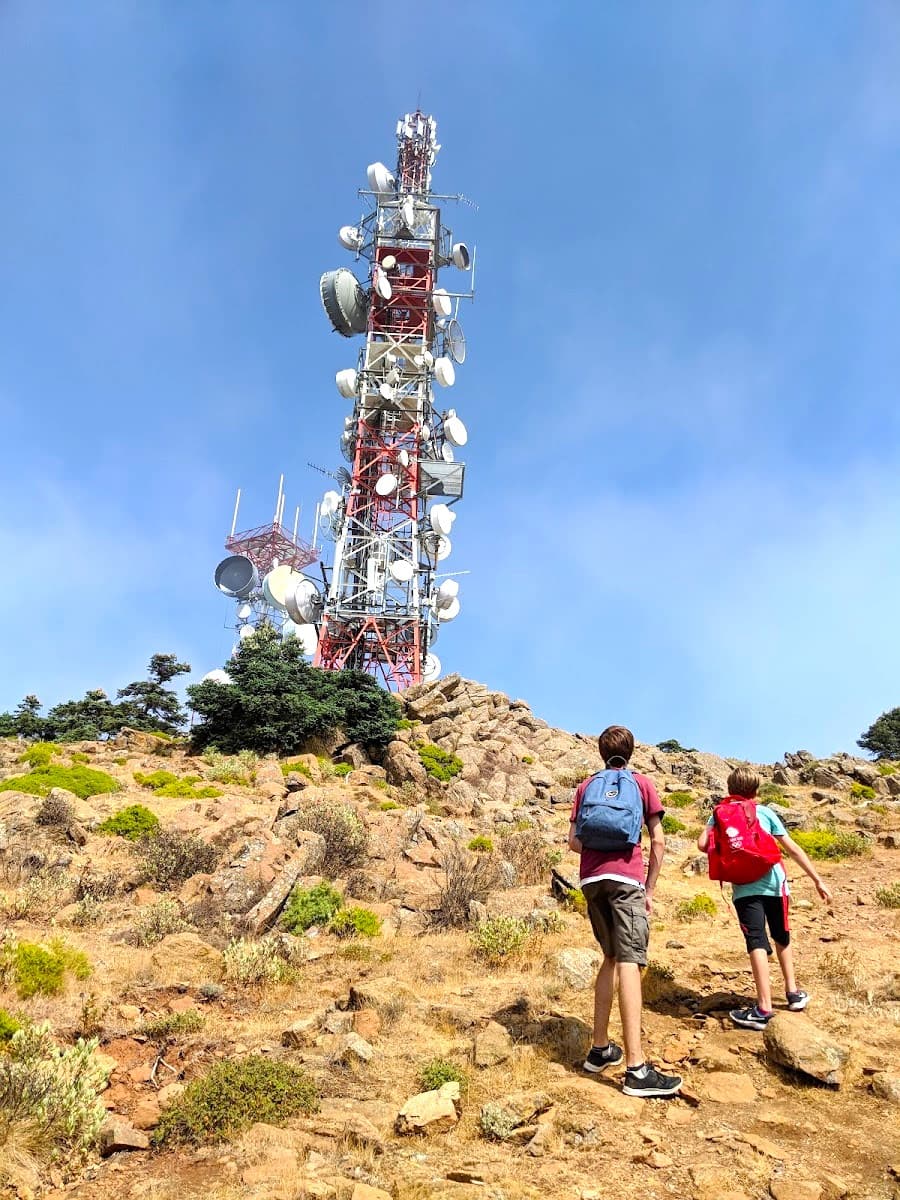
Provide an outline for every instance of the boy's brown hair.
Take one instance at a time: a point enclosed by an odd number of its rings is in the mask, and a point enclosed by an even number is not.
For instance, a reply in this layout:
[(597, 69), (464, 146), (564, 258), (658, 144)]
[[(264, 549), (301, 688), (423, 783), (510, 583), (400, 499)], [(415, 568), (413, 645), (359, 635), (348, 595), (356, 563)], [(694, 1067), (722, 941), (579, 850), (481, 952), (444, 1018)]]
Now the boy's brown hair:
[(599, 750), (604, 762), (608, 764), (612, 759), (621, 758), (626, 765), (634, 752), (634, 736), (630, 730), (621, 726), (610, 726), (599, 735), (598, 742)]
[(729, 794), (752, 799), (756, 796), (760, 786), (760, 780), (757, 774), (748, 767), (737, 767), (728, 775), (727, 786)]

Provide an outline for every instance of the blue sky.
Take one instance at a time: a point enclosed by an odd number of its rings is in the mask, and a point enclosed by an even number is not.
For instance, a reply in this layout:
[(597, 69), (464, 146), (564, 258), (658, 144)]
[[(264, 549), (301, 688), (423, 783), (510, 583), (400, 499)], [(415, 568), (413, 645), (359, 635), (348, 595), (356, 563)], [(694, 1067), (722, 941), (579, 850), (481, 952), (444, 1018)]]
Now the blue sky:
[(445, 666), (524, 699), (552, 723), (590, 732), (622, 720), (647, 742), (670, 737), (720, 753), (772, 760), (788, 749), (846, 750), (879, 712), (900, 703), (900, 640), (895, 635), (900, 566), (900, 341), (896, 306), (900, 276), (900, 8), (889, 2), (507, 4), (414, 4), (402, 22), (396, 4), (100, 1), (78, 6), (10, 0), (0, 9), (0, 230), (0, 420), (4, 448), (1, 484), (0, 709), (32, 690), (47, 704), (139, 677), (152, 652), (176, 652), (202, 674), (229, 654), (228, 606), (210, 583), (240, 484), (243, 527), (270, 519), (279, 472), (307, 530), (322, 481), (305, 464), (336, 466), (343, 415), (333, 372), (354, 363), (357, 346), (331, 334), (317, 297), (320, 271), (348, 263), (335, 231), (358, 218), (367, 162), (394, 160), (394, 121), (418, 101), (439, 120), (438, 189), (468, 194), (480, 207), (448, 209), (444, 220), (478, 249), (478, 302), (462, 314), (470, 349), (451, 399), (469, 426), (467, 492), (454, 531), (453, 569), (465, 570), (462, 613), (436, 646)]

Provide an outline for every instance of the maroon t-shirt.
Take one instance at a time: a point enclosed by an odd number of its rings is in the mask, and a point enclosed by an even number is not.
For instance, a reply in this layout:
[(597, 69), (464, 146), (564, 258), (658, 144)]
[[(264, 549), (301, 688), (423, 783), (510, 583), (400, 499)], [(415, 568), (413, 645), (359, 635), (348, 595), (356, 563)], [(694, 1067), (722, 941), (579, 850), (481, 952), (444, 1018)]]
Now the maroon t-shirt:
[[(580, 858), (580, 883), (584, 883), (599, 878), (614, 878), (637, 883), (644, 887), (646, 872), (640, 844), (628, 849), (609, 851), (583, 849)], [(647, 777), (637, 772), (632, 772), (642, 797), (645, 826), (651, 816), (662, 815), (665, 811), (653, 782)], [(575, 793), (571, 815), (572, 823), (576, 820), (579, 808), (589, 777), (578, 786)]]

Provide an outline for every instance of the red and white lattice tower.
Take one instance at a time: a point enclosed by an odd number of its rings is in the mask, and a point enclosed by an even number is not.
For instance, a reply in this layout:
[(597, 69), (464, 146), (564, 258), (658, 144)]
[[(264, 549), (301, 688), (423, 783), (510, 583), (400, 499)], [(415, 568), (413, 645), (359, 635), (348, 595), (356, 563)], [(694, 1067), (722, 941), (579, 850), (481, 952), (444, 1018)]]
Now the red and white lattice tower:
[(400, 689), (440, 674), (440, 662), (431, 651), (440, 626), (459, 612), (458, 582), (445, 574), (455, 505), (463, 493), (464, 464), (456, 460), (456, 449), (466, 444), (467, 431), (453, 409), (438, 411), (433, 384), (449, 389), (455, 381), (455, 366), (465, 359), (465, 342), (455, 314), (463, 294), (437, 287), (439, 270), (447, 265), (465, 271), (471, 267), (470, 251), (443, 226), (437, 200), (462, 199), (431, 192), (431, 168), (438, 150), (435, 119), (417, 111), (397, 123), (398, 157), (395, 175), (379, 162), (368, 168), (369, 189), (363, 193), (374, 205), (358, 224), (341, 228), (340, 242), (369, 265), (364, 285), (346, 268), (324, 274), (320, 286), (323, 305), (336, 331), (346, 337), (366, 335), (356, 366), (336, 373), (337, 390), (354, 405), (341, 438), (342, 453), (352, 466), (337, 473), (342, 490), (326, 492), (320, 507), (320, 531), (335, 539), (335, 556), (321, 610), (315, 665), (327, 669), (352, 668), (381, 676), (389, 687)]

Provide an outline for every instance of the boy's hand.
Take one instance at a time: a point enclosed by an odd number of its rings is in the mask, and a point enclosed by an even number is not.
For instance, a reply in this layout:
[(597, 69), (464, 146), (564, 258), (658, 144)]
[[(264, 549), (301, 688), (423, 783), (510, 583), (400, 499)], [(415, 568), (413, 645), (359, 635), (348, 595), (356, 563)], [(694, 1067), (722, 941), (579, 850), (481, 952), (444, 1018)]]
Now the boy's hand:
[(645, 902), (646, 912), (649, 918), (652, 912), (652, 893), (645, 891)]
[(832, 893), (825, 883), (821, 880), (816, 879), (815, 884), (816, 890), (819, 896), (823, 901), (828, 902), (832, 900)]

